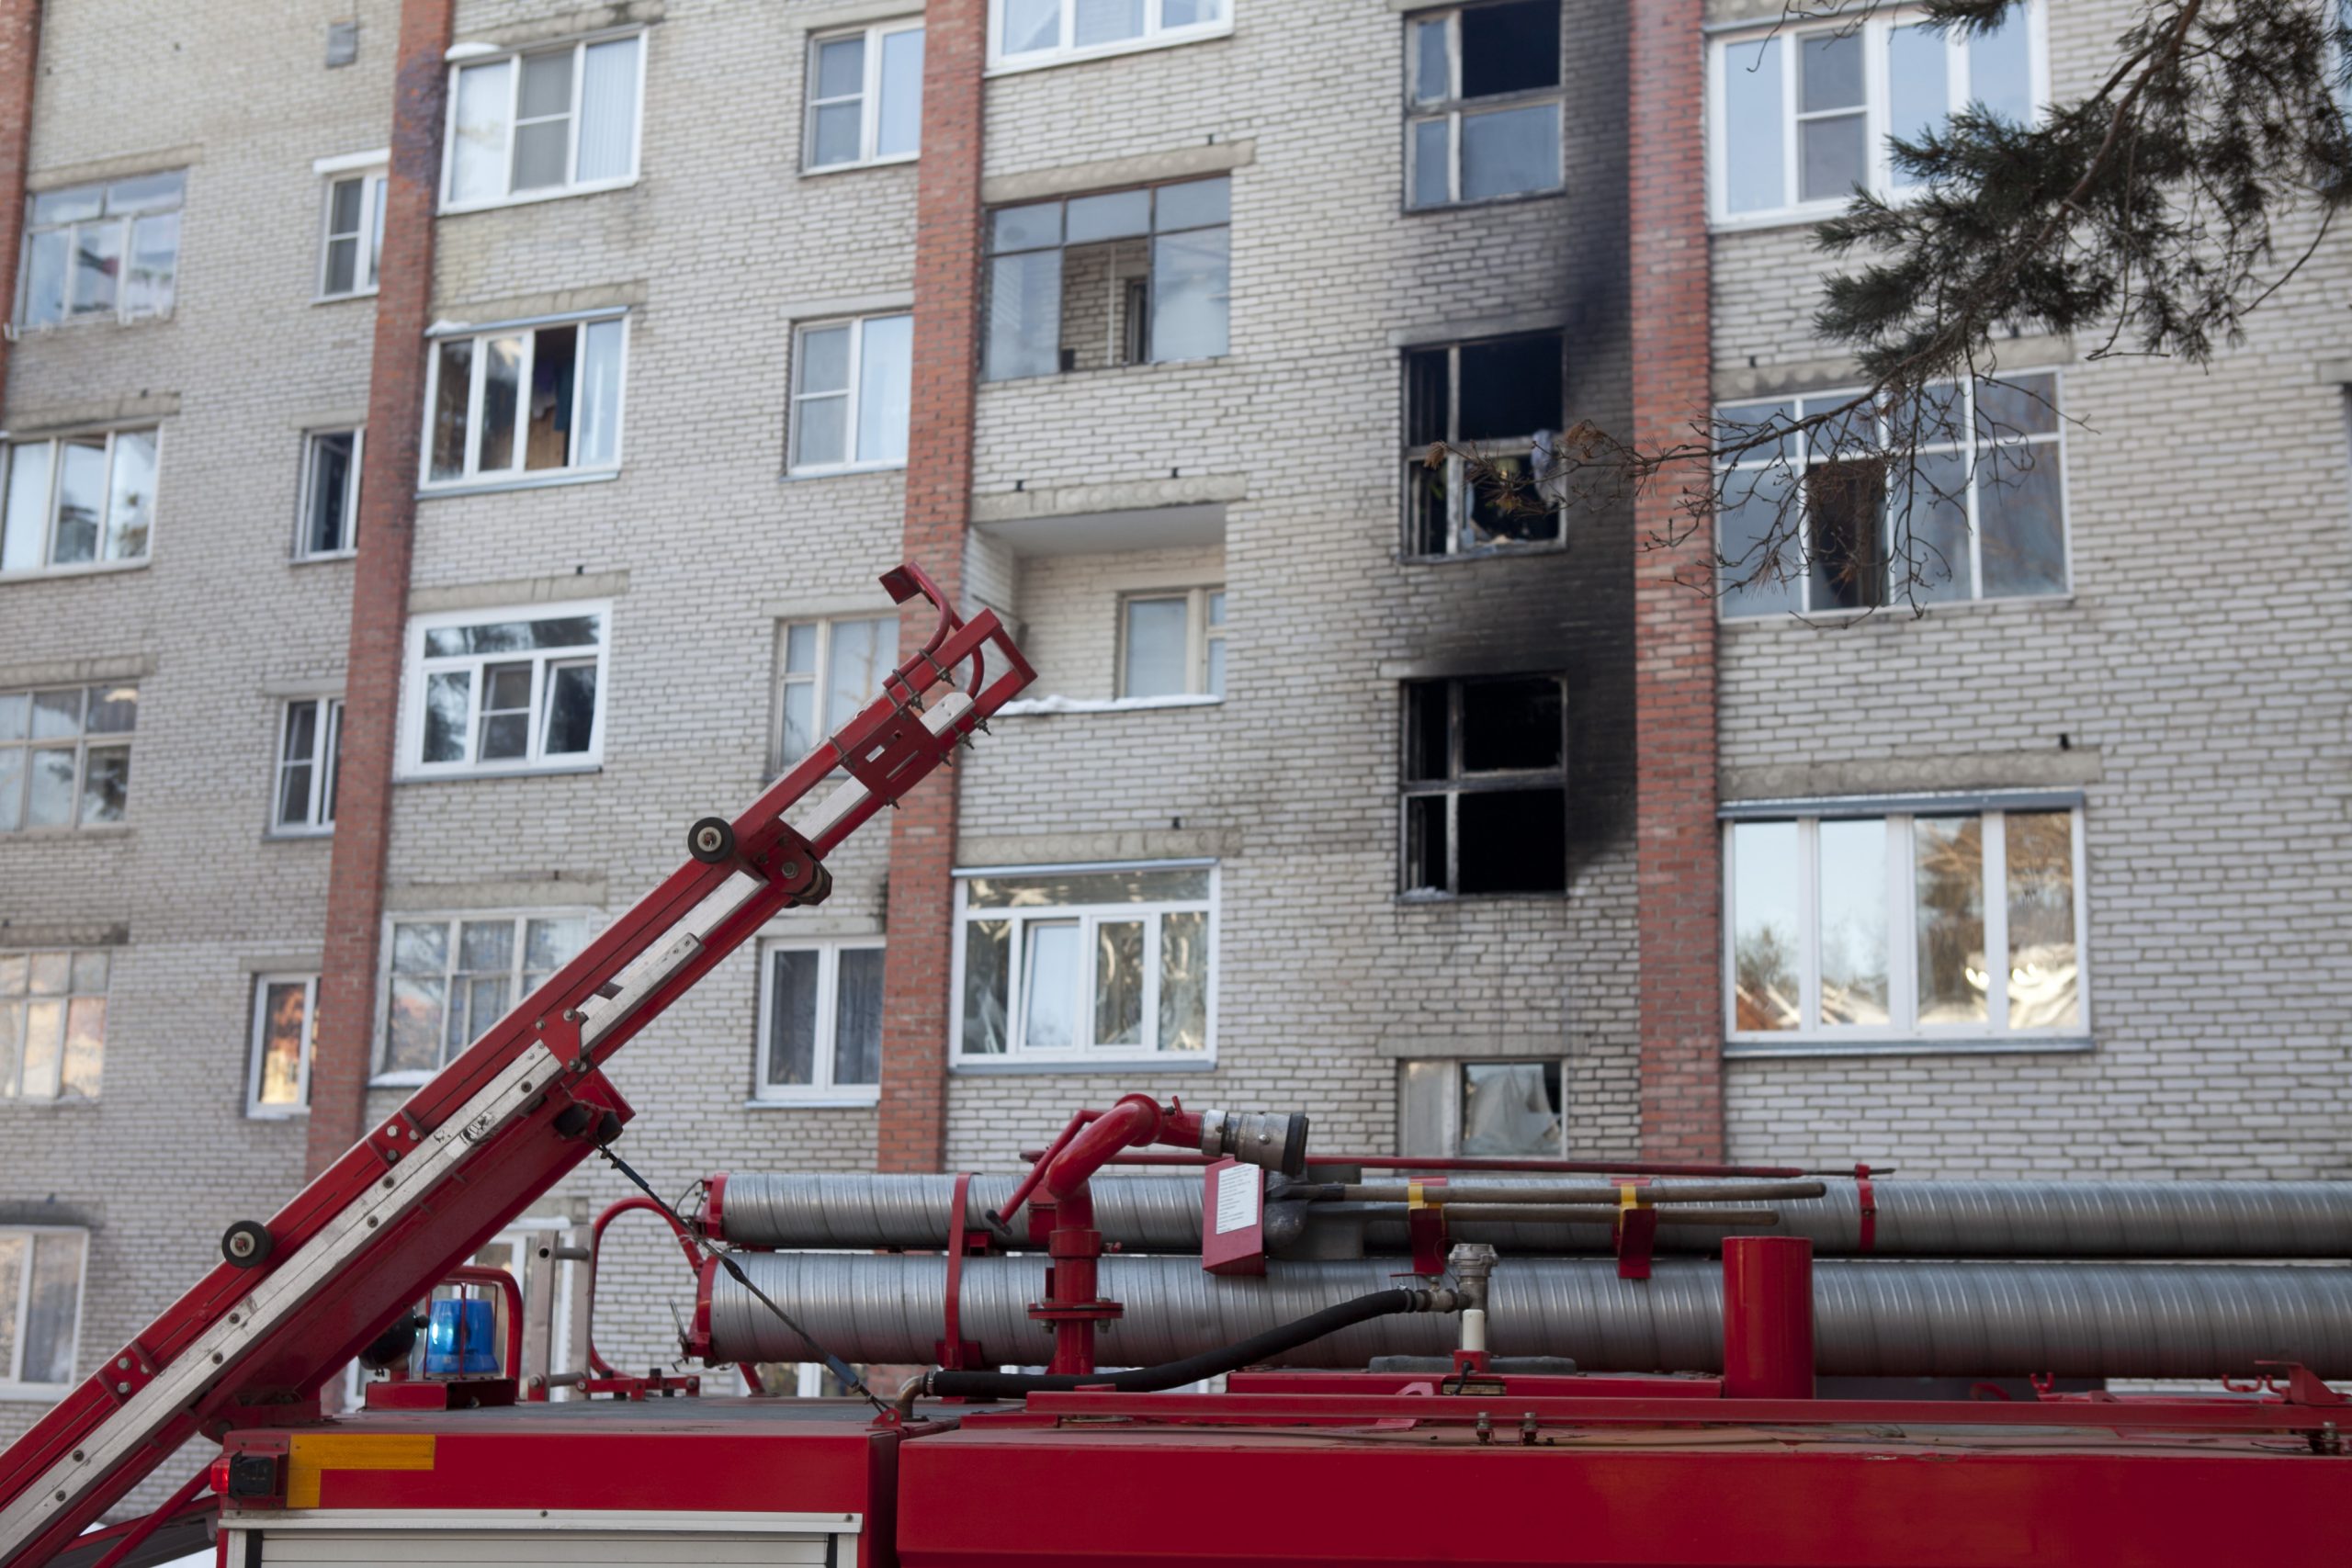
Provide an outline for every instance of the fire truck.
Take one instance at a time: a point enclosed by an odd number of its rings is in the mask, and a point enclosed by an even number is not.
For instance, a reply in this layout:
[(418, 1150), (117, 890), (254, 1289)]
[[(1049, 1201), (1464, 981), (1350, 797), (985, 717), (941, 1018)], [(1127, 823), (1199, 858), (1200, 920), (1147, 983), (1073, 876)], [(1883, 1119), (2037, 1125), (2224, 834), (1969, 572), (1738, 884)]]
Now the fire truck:
[[(633, 1112), (605, 1073), (611, 1056), (775, 914), (827, 896), (827, 854), (969, 744), (1033, 673), (992, 613), (961, 615), (917, 566), (883, 577), (896, 602), (929, 601), (936, 625), (869, 705), (737, 817), (694, 821), (683, 865), (275, 1215), (230, 1227), (213, 1269), (0, 1456), (0, 1568), (136, 1568), (202, 1549), (225, 1568), (334, 1563), (1020, 1564), (1138, 1561), (1166, 1565), (1486, 1563), (1844, 1565), (2342, 1563), (2352, 1551), (2352, 1403), (2328, 1384), (2352, 1374), (2352, 1182), (1927, 1181), (1851, 1169), (1401, 1156), (1317, 1149), (1300, 1113), (1196, 1108), (1136, 1094), (1075, 1114), (1021, 1175), (714, 1172), (674, 1206), (650, 1189), (605, 1213), (650, 1209), (673, 1230), (695, 1304), (682, 1349), (711, 1367), (742, 1366), (750, 1394), (704, 1396), (699, 1375), (586, 1367), (524, 1378), (513, 1277), (467, 1259), (583, 1160), (635, 1174), (619, 1145)], [(91, 1529), (194, 1443), (208, 1461), (144, 1517)], [(768, 1395), (761, 1366), (821, 1363), (844, 1398)], [(381, 1371), (356, 1414), (323, 1415), (321, 1393), (355, 1359)], [(860, 1367), (912, 1368), (885, 1396)]]

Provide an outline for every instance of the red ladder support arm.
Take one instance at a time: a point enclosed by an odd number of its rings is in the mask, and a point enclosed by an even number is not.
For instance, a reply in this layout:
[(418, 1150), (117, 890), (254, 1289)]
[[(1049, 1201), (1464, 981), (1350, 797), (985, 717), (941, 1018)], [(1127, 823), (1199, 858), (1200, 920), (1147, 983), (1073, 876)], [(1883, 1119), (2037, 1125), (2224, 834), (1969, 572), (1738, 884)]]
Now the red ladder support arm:
[[(696, 822), (690, 840), (693, 856), (279, 1211), (268, 1223), (266, 1253), (243, 1267), (223, 1261), (0, 1456), (0, 1566), (39, 1564), (107, 1509), (189, 1438), (296, 1416), (314, 1404), (318, 1389), (390, 1323), (627, 1123), (631, 1111), (600, 1069), (613, 1055), (783, 908), (820, 901), (831, 888), (823, 857), (941, 764), (1035, 675), (991, 611), (963, 621), (922, 569), (909, 562), (881, 579), (896, 602), (926, 597), (940, 612), (933, 636), (885, 681), (883, 694), (729, 823)], [(849, 775), (794, 827), (783, 819), (840, 767)]]

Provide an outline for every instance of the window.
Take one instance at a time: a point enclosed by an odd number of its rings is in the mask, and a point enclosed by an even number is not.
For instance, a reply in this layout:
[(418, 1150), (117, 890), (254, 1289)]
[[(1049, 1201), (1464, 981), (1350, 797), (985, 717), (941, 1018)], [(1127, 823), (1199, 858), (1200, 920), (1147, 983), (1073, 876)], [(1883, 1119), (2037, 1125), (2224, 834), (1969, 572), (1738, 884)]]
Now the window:
[(601, 760), (608, 604), (581, 604), (503, 611), (442, 613), (411, 620), (401, 756), (411, 776), (596, 765)]
[(911, 386), (911, 316), (900, 314), (802, 327), (796, 337), (791, 469), (802, 473), (899, 466), (906, 462)]
[(1225, 682), (1226, 593), (1222, 588), (1200, 588), (1182, 592), (1135, 594), (1122, 602), (1123, 629), (1120, 652), (1119, 695), (1129, 699), (1199, 694), (1223, 698)]
[(1998, 28), (1969, 37), (1938, 31), (1901, 10), (1815, 28), (1782, 28), (1717, 42), (1712, 52), (1713, 106), (1711, 134), (1714, 218), (1719, 221), (1776, 220), (1836, 210), (1860, 187), (1884, 197), (1902, 191), (1886, 148), (1889, 137), (1914, 141), (1972, 103), (2022, 124), (2030, 120), (2046, 90), (2042, 7), (2033, 3), (2014, 5)]
[(327, 181), (319, 295), (324, 299), (376, 293), (380, 268), (387, 174), (381, 169), (339, 175)]
[(589, 921), (580, 915), (473, 915), (458, 918), (400, 919), (391, 922), (387, 948), (387, 1020), (379, 1077), (417, 1083), (447, 1064), (576, 955), (586, 941)]
[(901, 21), (847, 34), (811, 39), (807, 136), (807, 168), (816, 170), (910, 159), (919, 152), (924, 35), (921, 21)]
[(1406, 22), (1408, 87), (1407, 155), (1408, 207), (1423, 209), (1561, 188), (1563, 183), (1561, 152), (1562, 90), (1560, 0), (1509, 0), (1432, 14), (1417, 14)]
[(1728, 1030), (1733, 1040), (1770, 1043), (2082, 1036), (2086, 1029), (2080, 809), (2035, 807), (1961, 814), (1917, 813), (1737, 821), (1726, 825)]
[(427, 404), (428, 486), (550, 478), (617, 468), (626, 329), (624, 317), (611, 316), (528, 328), (512, 328), (438, 340), (431, 356)]
[(1227, 352), (1229, 181), (1223, 177), (994, 209), (989, 214), (989, 295), (984, 378), (996, 380), (1115, 366), (1213, 357)]
[(102, 948), (74, 951), (0, 952), (0, 1101), (38, 1102), (96, 1098), (99, 1092), (106, 1032), (110, 953)]
[(123, 321), (169, 313), (174, 300), (185, 172), (174, 171), (36, 193), (28, 197), (17, 321), (25, 326), (49, 326), (70, 321), (111, 319)]
[(289, 702), (284, 706), (275, 784), (272, 826), (275, 833), (292, 834), (329, 831), (334, 824), (339, 772), (344, 702), (338, 698), (312, 698)]
[(1406, 553), (1421, 558), (1460, 556), (1561, 542), (1561, 514), (1553, 496), (1540, 488), (1564, 415), (1563, 334), (1555, 332), (1406, 351), (1404, 355)]
[(779, 774), (814, 750), (880, 694), (884, 680), (896, 666), (899, 624), (895, 615), (868, 618), (795, 621), (779, 626), (776, 709), (773, 732), (777, 739), (771, 770)]
[(283, 1118), (307, 1111), (308, 1079), (314, 1044), (319, 977), (314, 975), (263, 975), (255, 977), (252, 1047), (247, 1104), (247, 1116), (259, 1119)]
[(1566, 690), (1558, 676), (1417, 682), (1405, 686), (1405, 753), (1403, 773), (1403, 891), (1408, 896), (1559, 893), (1566, 888)]
[[(1882, 457), (1892, 434), (1867, 413), (1762, 447), (1722, 477), (1717, 521), (1724, 615), (1829, 613), (1906, 602), (1930, 603), (2064, 594), (2070, 583), (2059, 378), (2052, 372), (1977, 380), (1964, 395), (1946, 389), (1921, 414), (1917, 462), (1906, 469)], [(1720, 408), (1717, 420), (1736, 432), (1765, 427), (1838, 407), (1852, 399), (1851, 392)]]
[(636, 178), (642, 39), (633, 35), (459, 64), (453, 72), (443, 208), (458, 209), (625, 184)]
[(763, 944), (757, 1096), (763, 1100), (871, 1103), (877, 1098), (881, 1051), (884, 951), (879, 939), (826, 942), (781, 941)]
[(1401, 1063), (1399, 1102), (1399, 1152), (1408, 1156), (1486, 1156), (1560, 1157), (1566, 1150), (1562, 1063), (1555, 1059), (1537, 1061), (1426, 1061)]
[(158, 432), (150, 427), (6, 445), (6, 511), (0, 513), (0, 574), (40, 572), (145, 560), (150, 551), (156, 487)]
[(1055, 63), (1220, 35), (1230, 30), (1229, 0), (990, 0), (991, 68), (1015, 68)]
[(364, 433), (356, 430), (313, 432), (305, 436), (300, 522), (295, 555), (298, 559), (330, 558), (347, 555), (355, 549)]
[(78, 1349), (79, 1311), (83, 1289), (86, 1236), (81, 1230), (47, 1227), (0, 1228), (0, 1398), (35, 1398), (46, 1401), (62, 1396), (73, 1382)]
[(990, 871), (959, 879), (956, 909), (962, 932), (956, 987), (959, 1053), (967, 1061), (1011, 1056), (1070, 1059), (1206, 1054), (1214, 1039), (1214, 998), (1211, 982), (1215, 872), (1207, 865)]
[(84, 828), (121, 823), (126, 818), (131, 741), (139, 694), (136, 684), (99, 685), (0, 693), (0, 833), (26, 829)]

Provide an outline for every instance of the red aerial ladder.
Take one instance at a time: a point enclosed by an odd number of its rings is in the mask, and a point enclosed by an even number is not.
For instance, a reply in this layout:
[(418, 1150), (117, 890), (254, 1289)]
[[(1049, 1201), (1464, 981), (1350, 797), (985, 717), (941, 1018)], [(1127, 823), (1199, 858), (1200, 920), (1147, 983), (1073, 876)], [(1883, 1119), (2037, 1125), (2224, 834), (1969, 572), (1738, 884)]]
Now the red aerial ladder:
[[(938, 615), (924, 645), (887, 677), (879, 696), (732, 820), (710, 816), (691, 825), (688, 861), (266, 1222), (239, 1222), (222, 1238), (223, 1261), (0, 1456), (0, 1565), (45, 1562), (193, 1437), (317, 1419), (319, 1388), (532, 1201), (622, 1129), (632, 1111), (602, 1070), (611, 1055), (783, 908), (820, 902), (831, 889), (824, 858), (886, 805), (895, 805), (1035, 677), (992, 612), (962, 617), (920, 567), (908, 562), (880, 579), (895, 602), (927, 599)], [(784, 819), (839, 770), (847, 776), (791, 825)]]

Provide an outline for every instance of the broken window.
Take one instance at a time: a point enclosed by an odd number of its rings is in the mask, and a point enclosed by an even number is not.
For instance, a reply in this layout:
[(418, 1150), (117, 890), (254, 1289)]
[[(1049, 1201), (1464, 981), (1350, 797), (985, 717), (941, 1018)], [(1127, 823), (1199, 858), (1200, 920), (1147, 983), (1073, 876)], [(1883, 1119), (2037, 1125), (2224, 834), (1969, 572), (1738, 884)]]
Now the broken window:
[(1407, 145), (1408, 207), (1420, 209), (1558, 189), (1561, 186), (1561, 33), (1559, 0), (1505, 0), (1435, 14), (1418, 14), (1407, 22), (1408, 115)]
[(1406, 554), (1434, 558), (1560, 541), (1562, 513), (1544, 473), (1564, 414), (1563, 333), (1553, 332), (1407, 351), (1404, 355)]
[(1124, 601), (1119, 696), (1131, 698), (1224, 694), (1226, 618), (1226, 592), (1221, 587), (1178, 592), (1131, 595)]
[(1405, 686), (1405, 751), (1403, 772), (1403, 891), (1409, 896), (1562, 892), (1566, 886), (1566, 709), (1564, 682), (1555, 675), (1415, 682)]
[(1227, 351), (1229, 181), (1217, 178), (994, 209), (989, 216), (989, 304), (984, 376), (990, 380), (1222, 355)]
[(430, 359), (427, 401), (430, 420), (427, 483), (435, 485), (515, 479), (530, 474), (605, 468), (616, 465), (625, 322), (620, 316), (495, 331), (439, 340)]

